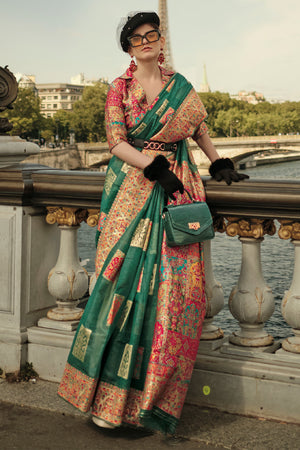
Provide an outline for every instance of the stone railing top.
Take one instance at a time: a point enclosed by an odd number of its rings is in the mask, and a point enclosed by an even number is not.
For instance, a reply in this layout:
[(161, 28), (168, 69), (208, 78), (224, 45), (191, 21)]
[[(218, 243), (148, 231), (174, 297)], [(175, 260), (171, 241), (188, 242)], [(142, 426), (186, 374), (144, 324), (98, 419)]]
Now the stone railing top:
[[(52, 169), (37, 165), (22, 164), (0, 170), (0, 204), (47, 206), (66, 206), (82, 208), (99, 208), (105, 179), (105, 173), (82, 171), (68, 171)], [(208, 203), (214, 215), (246, 217), (287, 219), (300, 220), (300, 181), (286, 180), (248, 180), (228, 186), (223, 182), (219, 183), (207, 177), (203, 177)]]
[(268, 180), (252, 179), (237, 183), (232, 183), (229, 187), (224, 183), (219, 183), (207, 177), (202, 177), (206, 192), (208, 203), (212, 212), (217, 215), (235, 216), (244, 217), (276, 218), (300, 220), (300, 181), (286, 180)]
[(59, 170), (35, 164), (21, 164), (0, 169), (0, 204), (21, 205), (50, 206), (68, 206), (81, 208), (88, 207), (94, 208), (99, 207), (106, 174), (97, 172)]

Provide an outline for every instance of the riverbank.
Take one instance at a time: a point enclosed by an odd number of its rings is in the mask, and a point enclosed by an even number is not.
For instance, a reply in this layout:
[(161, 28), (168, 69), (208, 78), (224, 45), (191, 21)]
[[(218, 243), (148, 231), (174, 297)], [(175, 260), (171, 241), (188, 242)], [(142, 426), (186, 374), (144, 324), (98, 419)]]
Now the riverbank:
[(278, 153), (267, 155), (264, 154), (262, 155), (259, 154), (248, 160), (237, 163), (237, 168), (242, 170), (244, 169), (251, 168), (264, 165), (272, 164), (281, 163), (300, 160), (300, 148), (299, 151), (286, 152), (282, 153)]

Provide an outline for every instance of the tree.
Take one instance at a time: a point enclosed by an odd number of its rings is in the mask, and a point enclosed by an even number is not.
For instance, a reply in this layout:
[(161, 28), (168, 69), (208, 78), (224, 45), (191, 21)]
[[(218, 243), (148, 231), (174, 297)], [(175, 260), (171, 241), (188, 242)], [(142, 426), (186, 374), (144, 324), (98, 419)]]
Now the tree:
[(289, 133), (296, 133), (300, 131), (300, 102), (286, 102), (279, 104), (272, 104), (266, 101), (262, 101), (255, 105), (239, 100), (231, 99), (229, 94), (225, 93), (216, 92), (212, 93), (203, 93), (199, 94), (203, 102), (208, 113), (208, 118), (207, 122), (211, 137), (224, 136), (248, 136), (271, 135), (280, 133), (284, 134)]
[(215, 127), (215, 121), (220, 110), (221, 111), (226, 111), (231, 108), (232, 102), (230, 97), (228, 93), (215, 92), (213, 93), (203, 93), (199, 94), (200, 98), (203, 103), (208, 114), (207, 123), (209, 130), (211, 136), (214, 137), (219, 135)]
[(29, 138), (38, 139), (42, 129), (47, 128), (47, 120), (42, 115), (40, 111), (40, 100), (31, 89), (19, 88), (18, 95), (16, 100), (13, 105), (13, 109), (5, 111), (4, 114), (14, 126), (10, 134), (13, 135), (17, 135), (23, 138)]
[(58, 110), (53, 117), (53, 126), (55, 133), (60, 141), (68, 141), (70, 133), (72, 119), (73, 115), (71, 111), (62, 110)]
[(239, 117), (233, 118), (227, 117), (226, 122), (228, 122), (226, 126), (226, 130), (222, 128), (221, 123), (225, 117), (222, 113), (218, 121), (217, 119), (220, 112), (226, 112), (235, 109), (235, 111), (249, 111), (252, 105), (250, 105), (245, 102), (239, 101), (231, 98), (228, 93), (222, 93), (217, 91), (213, 93), (203, 93), (199, 94), (208, 114), (207, 124), (209, 128), (210, 134), (212, 137), (221, 136), (237, 135), (236, 131), (230, 131), (233, 125), (230, 125), (230, 121), (235, 124), (235, 129), (237, 129), (236, 124), (236, 120), (239, 120)]
[(218, 92), (210, 93), (200, 93), (199, 95), (209, 115), (216, 116), (219, 110), (226, 110), (230, 109), (233, 105), (233, 101), (228, 93), (223, 93), (216, 91)]
[(105, 122), (105, 104), (108, 87), (108, 85), (98, 82), (95, 86), (84, 87), (82, 99), (74, 104), (71, 119), (71, 125), (74, 129), (76, 138), (77, 141), (86, 142), (100, 141), (104, 142), (106, 141)]
[(283, 134), (299, 132), (300, 130), (300, 117), (299, 113), (295, 110), (291, 110), (286, 112), (283, 116), (280, 116), (281, 120), (280, 121), (280, 127), (279, 131)]
[(231, 137), (243, 135), (243, 131), (242, 127), (245, 120), (245, 116), (246, 116), (244, 112), (239, 110), (239, 109), (235, 107), (227, 110), (220, 110), (217, 115), (216, 119), (214, 121), (214, 127), (218, 136), (224, 136)]

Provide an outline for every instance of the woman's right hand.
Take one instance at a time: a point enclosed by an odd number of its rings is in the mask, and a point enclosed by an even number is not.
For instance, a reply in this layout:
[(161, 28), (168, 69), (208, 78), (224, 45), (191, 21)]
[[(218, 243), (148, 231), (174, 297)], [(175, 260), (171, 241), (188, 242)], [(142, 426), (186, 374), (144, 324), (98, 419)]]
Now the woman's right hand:
[(175, 200), (173, 193), (179, 191), (182, 195), (184, 191), (184, 186), (178, 177), (169, 169), (170, 165), (169, 161), (162, 155), (157, 155), (154, 159), (149, 165), (144, 168), (144, 176), (151, 181), (157, 181), (163, 188), (169, 197), (173, 200)]

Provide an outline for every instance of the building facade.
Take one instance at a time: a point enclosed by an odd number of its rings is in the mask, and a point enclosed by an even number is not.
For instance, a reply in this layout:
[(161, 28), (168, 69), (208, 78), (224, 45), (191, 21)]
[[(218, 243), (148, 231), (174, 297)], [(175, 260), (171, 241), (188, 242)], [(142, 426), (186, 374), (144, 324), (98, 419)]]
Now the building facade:
[(254, 91), (255, 92), (239, 91), (237, 95), (231, 95), (231, 98), (237, 100), (243, 101), (254, 105), (265, 100), (264, 95), (261, 93)]
[(38, 92), (39, 97), (41, 101), (41, 112), (44, 117), (48, 118), (53, 117), (55, 113), (59, 110), (72, 110), (73, 104), (77, 101), (82, 99), (82, 95), (84, 87), (83, 85), (79, 85), (62, 83), (48, 83), (46, 84), (38, 84), (36, 85)]
[(27, 75), (19, 73), (16, 73), (14, 74), (17, 81), (19, 87), (24, 89), (32, 89), (35, 94), (37, 94), (36, 82), (36, 78), (35, 75)]
[(95, 79), (96, 78), (91, 79), (87, 79), (84, 74), (85, 73), (81, 73), (71, 77), (71, 84), (87, 86), (93, 86), (100, 82), (100, 83), (107, 84), (108, 84), (108, 80), (107, 78), (103, 78)]

